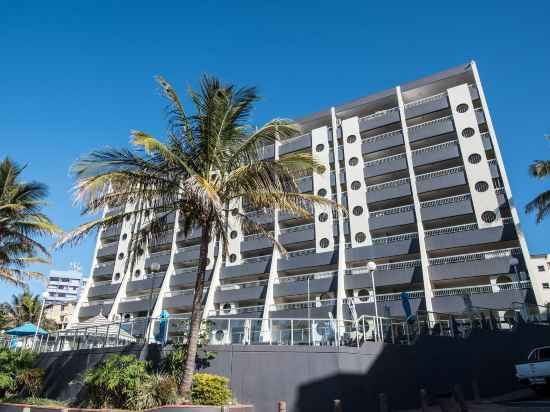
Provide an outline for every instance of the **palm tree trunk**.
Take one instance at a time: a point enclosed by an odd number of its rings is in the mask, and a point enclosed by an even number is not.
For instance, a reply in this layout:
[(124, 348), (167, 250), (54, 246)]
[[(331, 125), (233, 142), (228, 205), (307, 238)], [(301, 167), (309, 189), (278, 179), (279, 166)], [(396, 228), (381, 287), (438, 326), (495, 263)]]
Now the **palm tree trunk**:
[(184, 366), (183, 377), (179, 393), (189, 399), (196, 362), (196, 357), (202, 317), (203, 301), (203, 293), (205, 274), (207, 263), (208, 248), (210, 240), (210, 227), (207, 225), (203, 225), (201, 239), (199, 260), (195, 285), (193, 302), (189, 332), (187, 352)]

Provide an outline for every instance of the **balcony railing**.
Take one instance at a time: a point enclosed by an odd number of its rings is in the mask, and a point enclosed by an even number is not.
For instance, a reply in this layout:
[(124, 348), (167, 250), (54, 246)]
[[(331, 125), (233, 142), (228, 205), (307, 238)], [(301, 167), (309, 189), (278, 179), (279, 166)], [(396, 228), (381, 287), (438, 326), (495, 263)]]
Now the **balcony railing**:
[[(404, 261), (400, 262), (390, 263), (377, 265), (376, 272), (382, 271), (393, 270), (402, 270), (410, 268), (419, 267), (421, 266), (421, 259), (416, 259), (414, 260)], [(345, 273), (351, 275), (368, 273), (369, 269), (365, 266), (359, 267), (346, 269)]]
[(181, 290), (167, 291), (164, 295), (165, 298), (180, 296), (191, 295), (195, 294), (194, 293), (194, 289), (185, 289)]
[(313, 229), (314, 229), (315, 225), (314, 223), (309, 223), (311, 224), (307, 224), (285, 228), (280, 230), (280, 235), (288, 233), (297, 232)]
[[(376, 298), (376, 302), (385, 302), (396, 301), (401, 300), (402, 292), (395, 292), (397, 293), (377, 294)], [(367, 296), (361, 296), (359, 297), (347, 298), (356, 304), (359, 303), (374, 303), (374, 295), (369, 295)], [(419, 290), (415, 291), (407, 291), (408, 299), (420, 299), (425, 297), (425, 294), (423, 290)]]
[(290, 303), (274, 304), (270, 306), (270, 310), (273, 311), (289, 310), (309, 308), (316, 308), (321, 307), (332, 306), (336, 305), (337, 299), (327, 299), (325, 300), (319, 300), (296, 302)]
[(114, 303), (114, 299), (107, 299), (105, 300), (94, 300), (82, 303), (82, 307), (87, 307), (99, 305), (106, 305)]
[(242, 259), (242, 263), (244, 264), (261, 262), (269, 260), (272, 256), (272, 254), (268, 254), (270, 255), (265, 255), (254, 257), (253, 257)]
[(306, 249), (289, 252), (287, 255), (287, 257), (295, 257), (308, 255), (317, 253), (315, 248), (309, 248), (311, 249)]
[(392, 155), (369, 161), (365, 162), (364, 164), (366, 167), (371, 166), (378, 165), (387, 162), (401, 159), (406, 158), (406, 154), (404, 153), (399, 153), (401, 154)]
[(264, 305), (259, 305), (255, 306), (241, 307), (229, 309), (222, 309), (224, 308), (209, 311), (209, 316), (222, 316), (242, 314), (251, 313), (263, 312), (264, 308)]
[(506, 248), (508, 249), (493, 250), (489, 251), (465, 254), (448, 256), (443, 257), (433, 258), (429, 260), (430, 265), (438, 265), (454, 263), (466, 262), (484, 260), (488, 260), (496, 258), (504, 257), (508, 256), (521, 255), (521, 248)]
[(447, 227), (434, 229), (425, 231), (425, 236), (428, 237), (440, 235), (445, 234), (449, 234), (466, 231), (478, 230), (478, 226), (477, 223), (470, 223), (466, 224), (458, 225)]
[(92, 286), (92, 287), (96, 287), (100, 286), (109, 285), (113, 284), (111, 280), (106, 280), (108, 281), (98, 281), (100, 282), (95, 281)]
[(410, 204), (408, 205), (379, 210), (370, 212), (369, 214), (370, 218), (385, 216), (394, 214), (407, 212), (415, 209), (413, 204)]
[(433, 292), (434, 297), (455, 296), (460, 296), (474, 294), (478, 294), (497, 293), (501, 291), (528, 289), (532, 286), (530, 281), (520, 281), (518, 282), (512, 282), (493, 285), (486, 285), (470, 286), (438, 289), (434, 289)]
[(268, 281), (267, 279), (263, 279), (265, 280), (261, 280), (246, 282), (236, 283), (224, 284), (220, 286), (220, 290), (223, 291), (236, 290), (249, 288), (254, 287), (261, 287), (267, 285)]
[(375, 238), (372, 239), (372, 243), (375, 244), (387, 244), (405, 240), (414, 239), (418, 238), (418, 233), (416, 232), (409, 232), (411, 233), (406, 233), (397, 235), (387, 236)]
[(400, 134), (402, 132), (399, 128), (399, 130), (395, 130), (393, 131), (387, 132), (373, 136), (364, 138), (363, 140), (367, 143), (374, 143), (381, 140)]
[(414, 107), (422, 104), (441, 99), (443, 97), (447, 96), (447, 91), (430, 96), (413, 101), (406, 104), (403, 106), (406, 108)]
[(332, 270), (334, 271), (326, 271), (307, 274), (303, 274), (290, 276), (279, 277), (275, 280), (274, 284), (291, 283), (300, 281), (315, 280), (330, 278), (334, 278), (338, 273), (338, 271)]
[(471, 198), (471, 194), (467, 193), (468, 194), (464, 194), (453, 196), (427, 201), (421, 203), (421, 208), (426, 208), (440, 206), (448, 204), (459, 202), (470, 199)]
[(452, 115), (450, 115), (444, 117), (425, 122), (416, 125), (410, 126), (409, 125), (408, 130), (411, 130), (419, 128), (428, 126), (442, 122), (447, 121), (452, 119)]
[(410, 178), (400, 178), (402, 179), (398, 179), (378, 184), (367, 186), (367, 192), (377, 191), (382, 190), (387, 188), (396, 187), (404, 184), (408, 184), (410, 182)]
[(198, 266), (194, 266), (194, 267), (185, 268), (183, 269), (179, 269), (175, 271), (175, 275), (182, 275), (192, 273), (196, 273), (198, 269)]
[(448, 147), (457, 146), (458, 144), (457, 140), (452, 140), (434, 145), (416, 149), (412, 151), (412, 155), (415, 156), (423, 153), (427, 153), (435, 151), (442, 150)]
[(432, 172), (421, 174), (416, 176), (416, 180), (419, 181), (435, 178), (436, 177), (445, 176), (457, 173), (464, 171), (464, 167), (462, 166), (456, 166), (458, 167), (447, 168), (449, 169), (444, 169)]
[(393, 112), (399, 112), (399, 107), (396, 107), (388, 109), (378, 111), (374, 113), (360, 118), (359, 120), (365, 120), (379, 117), (384, 116)]

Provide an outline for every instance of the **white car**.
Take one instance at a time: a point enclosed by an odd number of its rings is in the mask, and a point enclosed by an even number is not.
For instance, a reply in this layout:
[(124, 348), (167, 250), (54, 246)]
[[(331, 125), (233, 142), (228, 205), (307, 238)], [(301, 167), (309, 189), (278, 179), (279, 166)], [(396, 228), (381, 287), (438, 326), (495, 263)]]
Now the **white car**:
[(516, 375), (520, 383), (529, 386), (537, 392), (542, 392), (546, 393), (550, 392), (550, 346), (533, 348), (528, 357), (527, 362), (518, 364), (516, 366)]

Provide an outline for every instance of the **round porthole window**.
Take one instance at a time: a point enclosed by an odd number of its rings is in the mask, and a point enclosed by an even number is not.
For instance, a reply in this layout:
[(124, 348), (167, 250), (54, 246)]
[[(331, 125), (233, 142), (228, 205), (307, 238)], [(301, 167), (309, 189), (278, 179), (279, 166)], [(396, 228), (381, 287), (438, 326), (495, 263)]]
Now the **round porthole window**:
[(361, 243), (365, 241), (366, 240), (366, 236), (365, 233), (361, 232), (360, 232), (355, 235), (355, 240), (359, 243)]
[(236, 254), (231, 254), (229, 257), (230, 262), (233, 263), (235, 262), (237, 258)]
[(317, 193), (319, 197), (325, 197), (327, 194), (327, 190), (323, 188), (321, 189), (319, 189)]
[(233, 208), (231, 212), (233, 216), (234, 216), (238, 215), (239, 211), (238, 212), (238, 208)]
[(138, 268), (136, 271), (135, 269), (134, 276), (135, 278), (139, 278), (141, 276), (141, 272)]
[(326, 238), (322, 238), (324, 239), (321, 239), (320, 243), (320, 247), (323, 248), (327, 248), (329, 245), (329, 240)]
[(354, 157), (350, 158), (348, 162), (349, 166), (356, 166), (358, 163), (358, 159), (357, 157)]
[(324, 149), (324, 145), (322, 144), (318, 144), (316, 147), (316, 151), (319, 152), (323, 151)]
[(347, 143), (350, 144), (354, 143), (356, 140), (356, 136), (354, 135), (349, 135), (347, 138)]
[(230, 235), (231, 239), (233, 239), (237, 238), (238, 234), (238, 232), (234, 230), (232, 231), (231, 231)]
[(138, 249), (137, 254), (139, 255), (137, 256), (142, 256), (144, 252), (143, 249)]
[(361, 188), (361, 182), (359, 181), (353, 181), (351, 184), (351, 189), (353, 190), (357, 190)]
[(470, 138), (471, 137), (475, 134), (475, 130), (473, 129), (474, 128), (468, 127), (462, 130), (462, 136), (466, 138)]
[(120, 273), (115, 273), (114, 276), (114, 280), (117, 281), (120, 279)]
[(126, 240), (128, 236), (125, 232), (122, 236), (122, 240)]
[(124, 253), (119, 253), (118, 258), (120, 260), (124, 258)]
[(320, 222), (326, 222), (328, 219), (328, 214), (326, 212), (322, 212), (324, 213), (319, 214), (318, 218)]
[[(224, 331), (222, 330), (217, 330), (215, 333), (215, 337), (218, 342), (222, 342), (224, 338)], [(225, 313), (229, 313), (230, 312), (230, 308), (226, 311), (224, 305), (224, 309), (223, 309)]]
[(481, 160), (481, 155), (477, 153), (472, 153), (468, 158), (469, 163), (474, 164), (476, 164), (480, 162)]
[(128, 215), (124, 218), (128, 221), (129, 221), (131, 217), (131, 215)]
[(495, 221), (496, 219), (496, 215), (494, 212), (490, 211), (486, 211), (482, 213), (481, 218), (485, 223), (491, 223)]
[(456, 111), (459, 113), (463, 113), (467, 112), (469, 108), (468, 104), (462, 103), (463, 104), (459, 104), (456, 108)]
[(488, 190), (489, 186), (487, 182), (484, 181), (480, 181), (475, 183), (475, 190), (479, 192), (484, 192)]
[(356, 216), (358, 216), (362, 215), (363, 211), (363, 208), (361, 206), (357, 206), (353, 208), (352, 213)]

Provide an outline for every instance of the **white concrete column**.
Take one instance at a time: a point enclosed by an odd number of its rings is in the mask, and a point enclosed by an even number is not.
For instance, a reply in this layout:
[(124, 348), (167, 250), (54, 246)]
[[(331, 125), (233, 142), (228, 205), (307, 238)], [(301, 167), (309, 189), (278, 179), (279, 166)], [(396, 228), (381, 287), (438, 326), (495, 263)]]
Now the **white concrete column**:
[(364, 171), (365, 167), (362, 152), (362, 143), (359, 126), (359, 118), (357, 116), (343, 120), (341, 125), (342, 129), (345, 167), (348, 208), (348, 213), (350, 225), (350, 235), (352, 248), (372, 245), (372, 241), (369, 226), (369, 213), (367, 199), (366, 185)]
[[(262, 342), (269, 342), (271, 339), (271, 332), (269, 328), (270, 309), (274, 302), (274, 286), (278, 281), (278, 261), (280, 256), (280, 252), (274, 244), (273, 248), (267, 287), (266, 288), (266, 295), (264, 301), (264, 307), (262, 315), (261, 334), (261, 338)], [(274, 225), (273, 234), (274, 239), (278, 241), (280, 235), (279, 212), (276, 208), (273, 212)], [(274, 157), (277, 161), (279, 158), (279, 153), (280, 143), (277, 139), (274, 144)]]
[(475, 81), (475, 85), (478, 91), (479, 97), (484, 113), (486, 120), (493, 149), (499, 169), (500, 175), (502, 179), (512, 218), (526, 265), (531, 279), (532, 286), (536, 300), (538, 305), (544, 305), (544, 291), (542, 288), (542, 281), (539, 277), (539, 274), (530, 256), (527, 244), (521, 225), (509, 182), (504, 165), (502, 156), (498, 142), (498, 138), (493, 125), (492, 118), (487, 103), (475, 60), (470, 63)]
[(419, 199), (416, 182), (416, 177), (413, 164), (412, 153), (409, 138), (403, 99), (401, 92), (400, 86), (396, 86), (396, 93), (398, 102), (404, 143), (408, 169), (410, 179), (411, 191), (413, 198), (415, 215), (417, 223), (418, 237), (423, 277), (423, 283), (425, 295), (426, 309), (429, 312), (433, 312), (432, 299), (433, 295), (431, 283), (429, 275), (429, 261), (426, 248), (425, 239), (425, 235), (421, 213), (421, 205)]
[(448, 97), (459, 144), (465, 172), (470, 191), (472, 203), (476, 217), (477, 225), (481, 229), (502, 225), (497, 196), (493, 187), (491, 171), (487, 159), (469, 89), (467, 83), (447, 89)]
[[(346, 297), (345, 290), (346, 251), (345, 247), (344, 218), (341, 207), (337, 210), (339, 239), (338, 244), (337, 291), (337, 308), (336, 319), (338, 328), (342, 328), (344, 319), (343, 310), (343, 305)], [(335, 173), (336, 200), (341, 206), (342, 202), (342, 196), (339, 167), (338, 123), (335, 109), (333, 106), (331, 110), (332, 136), (332, 143), (334, 155)]]

